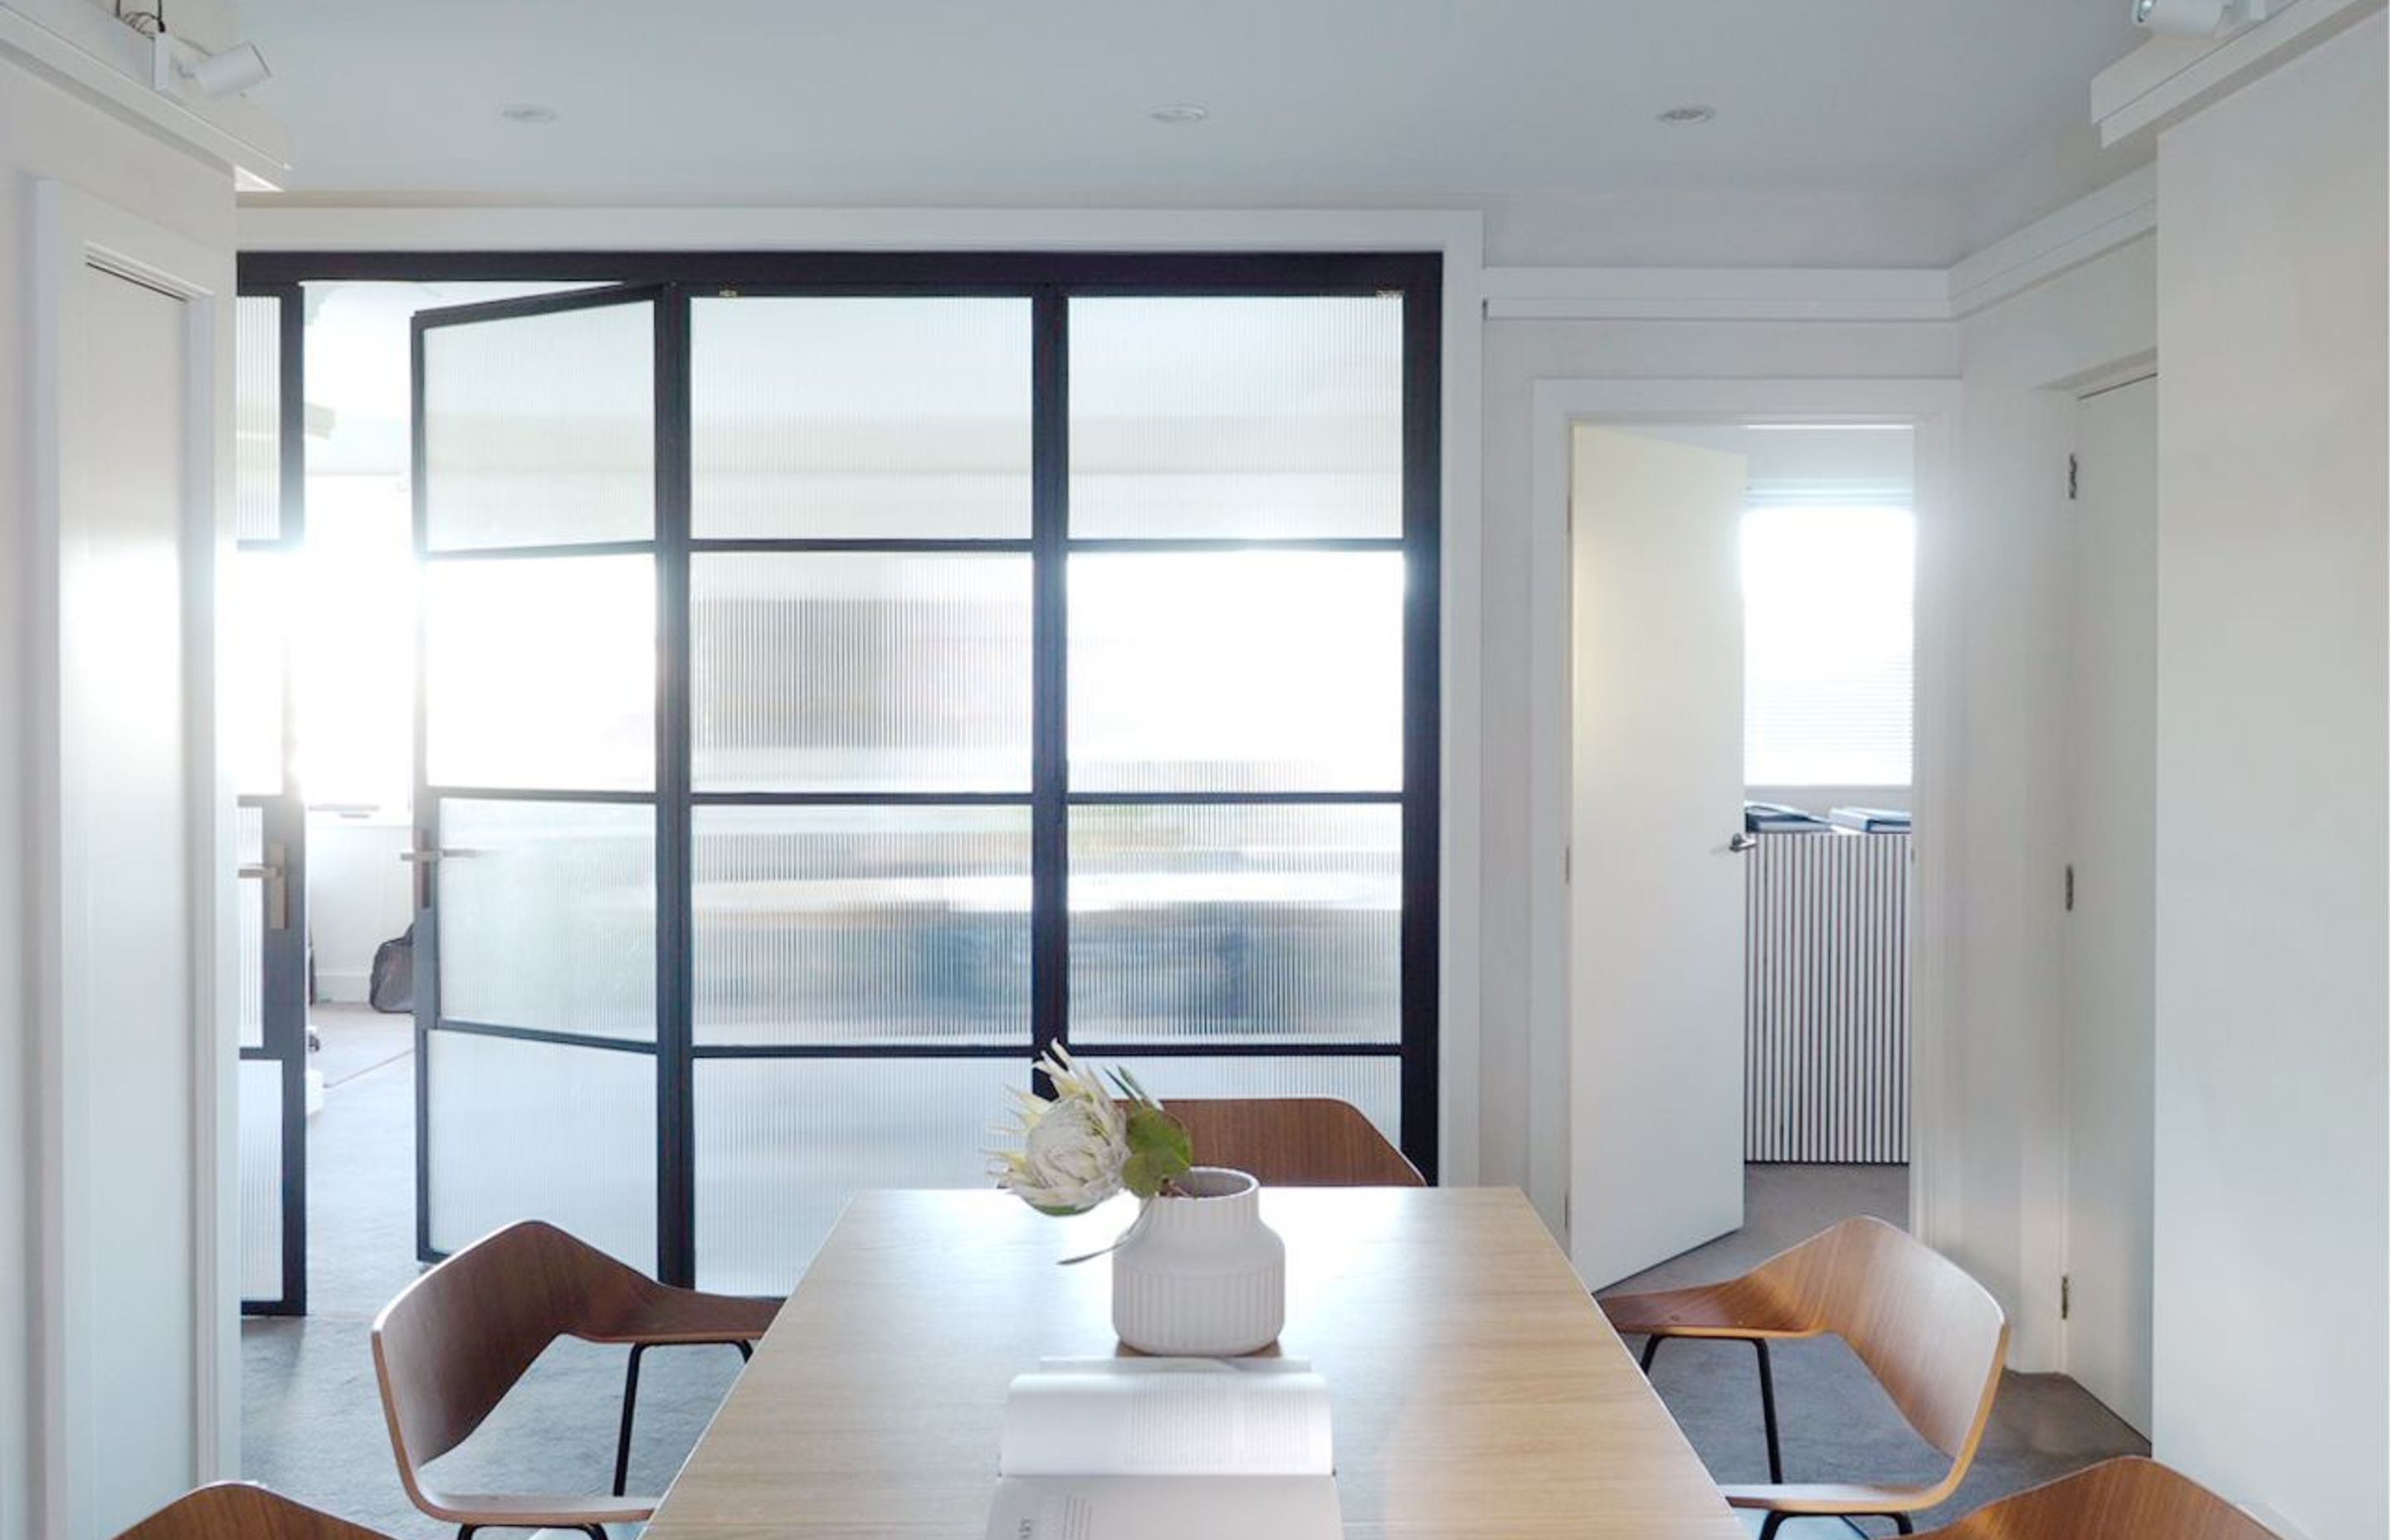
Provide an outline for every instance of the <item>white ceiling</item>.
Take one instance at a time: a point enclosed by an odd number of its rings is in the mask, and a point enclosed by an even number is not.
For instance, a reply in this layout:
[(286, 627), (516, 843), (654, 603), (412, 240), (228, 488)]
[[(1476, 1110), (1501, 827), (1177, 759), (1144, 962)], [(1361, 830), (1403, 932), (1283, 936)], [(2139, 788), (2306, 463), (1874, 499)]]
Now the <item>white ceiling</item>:
[[(276, 72), (252, 97), (290, 124), (298, 149), (293, 192), (460, 195), (532, 200), (911, 204), (1421, 203), (1686, 188), (1892, 191), (1967, 186), (2088, 120), (2088, 81), (2136, 41), (2121, 0), (241, 0), (244, 24)], [(1669, 129), (1653, 114), (1693, 101), (1717, 107), (1713, 123)], [(1210, 119), (1189, 127), (1152, 122), (1151, 108), (1201, 103)], [(497, 112), (517, 102), (554, 108), (556, 122), (525, 127)]]

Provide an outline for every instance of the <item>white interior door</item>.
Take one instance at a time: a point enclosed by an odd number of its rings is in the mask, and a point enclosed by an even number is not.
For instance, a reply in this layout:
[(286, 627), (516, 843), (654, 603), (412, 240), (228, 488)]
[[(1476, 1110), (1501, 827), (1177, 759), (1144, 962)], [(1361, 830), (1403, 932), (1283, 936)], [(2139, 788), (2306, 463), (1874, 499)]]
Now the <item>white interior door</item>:
[(2084, 399), (2077, 428), (2077, 494), (2073, 521), (2075, 594), (2070, 704), (2072, 749), (2069, 849), (2073, 878), (2064, 951), (2068, 1064), (2067, 1360), (2072, 1376), (2127, 1422), (2146, 1432), (2150, 1428), (2154, 997), (2156, 383), (2147, 379)]
[(62, 1180), (59, 1294), (51, 1306), (61, 1381), (52, 1434), (67, 1453), (66, 1490), (45, 1529), (74, 1537), (113, 1534), (189, 1486), (199, 1474), (192, 1434), (202, 1341), (196, 1335), (195, 1188), (189, 1173), (203, 1032), (194, 1014), (186, 630), (187, 368), (186, 301), (89, 264), (76, 276), (77, 340), (63, 369), (58, 582), (58, 1049), (50, 1110)]
[(1739, 549), (1747, 477), (1743, 456), (1605, 429), (1577, 427), (1572, 449), (1573, 764), (1570, 932), (1572, 1130), (1570, 1228), (1573, 1260), (1588, 1287), (1600, 1288), (1737, 1227), (1742, 1222), (1743, 879), (1736, 846), (1742, 825), (1742, 636)]

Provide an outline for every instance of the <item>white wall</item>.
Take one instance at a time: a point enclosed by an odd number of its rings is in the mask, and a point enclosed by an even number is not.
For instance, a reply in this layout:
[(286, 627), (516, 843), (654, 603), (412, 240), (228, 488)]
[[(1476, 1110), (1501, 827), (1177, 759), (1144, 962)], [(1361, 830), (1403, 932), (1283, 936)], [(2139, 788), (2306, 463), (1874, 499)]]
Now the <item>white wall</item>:
[(1918, 1109), (1921, 1136), (1938, 1139), (1947, 1178), (1928, 1235), (1993, 1290), (2014, 1322), (2011, 1363), (2027, 1370), (2055, 1370), (2063, 1365), (2057, 1310), (2063, 1261), (2063, 1052), (2061, 961), (2065, 810), (2068, 593), (2065, 462), (2074, 440), (2075, 387), (2148, 355), (2155, 342), (2153, 242), (2144, 237), (1965, 320), (1959, 550), (1947, 553), (1963, 669), (1955, 733), (1962, 746), (1952, 797), (1963, 815), (1947, 853), (1963, 873), (1947, 971), (1951, 1097), (1940, 1110)]
[(2314, 1540), (2381, 1534), (2390, 1499), (2390, 1335), (2385, 1335), (2384, 1278), (2390, 1276), (2390, 992), (2385, 992), (2385, 848), (2390, 846), (2390, 666), (2385, 363), (2390, 236), (2385, 236), (2385, 21), (2378, 16), (2173, 128), (2161, 138), (2158, 952), (2155, 1452), (2237, 1498), (2262, 1503)]
[[(0, 57), (0, 464), (12, 471), (0, 484), (0, 612), (10, 620), (0, 628), (0, 1540), (31, 1540), (36, 1487), (33, 1363), (36, 1328), (25, 1283), (37, 1274), (31, 1217), (45, 1174), (35, 1164), (28, 1057), (31, 1049), (26, 832), (57, 811), (28, 806), (27, 746), (19, 736), (29, 711), (25, 614), (29, 485), (19, 471), (30, 455), (32, 340), (29, 336), (32, 187), (39, 180), (57, 178), (225, 254), (228, 280), (233, 221), (230, 172), (190, 157), (106, 115)], [(158, 1179), (181, 1186), (188, 1174), (167, 1169)]]

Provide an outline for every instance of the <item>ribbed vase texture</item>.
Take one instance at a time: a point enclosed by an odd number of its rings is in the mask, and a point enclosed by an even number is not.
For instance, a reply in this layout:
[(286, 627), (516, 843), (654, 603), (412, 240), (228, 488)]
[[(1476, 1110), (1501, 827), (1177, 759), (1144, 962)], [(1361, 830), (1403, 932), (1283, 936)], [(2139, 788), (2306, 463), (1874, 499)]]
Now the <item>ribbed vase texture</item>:
[(1123, 1343), (1146, 1354), (1187, 1356), (1233, 1356), (1256, 1352), (1277, 1340), (1284, 1321), (1285, 1258), (1283, 1240), (1260, 1219), (1258, 1183), (1250, 1174), (1222, 1168), (1197, 1167), (1179, 1181), (1190, 1196), (1157, 1198), (1147, 1204), (1143, 1222), (1111, 1254), (1114, 1328)]

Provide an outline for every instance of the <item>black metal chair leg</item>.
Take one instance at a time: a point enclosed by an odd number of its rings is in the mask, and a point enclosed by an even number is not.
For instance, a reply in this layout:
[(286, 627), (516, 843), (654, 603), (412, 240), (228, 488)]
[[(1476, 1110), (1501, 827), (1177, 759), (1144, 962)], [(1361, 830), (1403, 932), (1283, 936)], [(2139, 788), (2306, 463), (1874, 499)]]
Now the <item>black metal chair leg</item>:
[(1905, 1513), (1896, 1513), (1889, 1516), (1894, 1520), (1897, 1533), (1901, 1534), (1911, 1534), (1915, 1533), (1910, 1516)]
[(1751, 1339), (1756, 1354), (1770, 1483), (1782, 1485), (1784, 1477), (1769, 1345), (1766, 1339)]
[[(623, 1495), (627, 1489), (627, 1476), (633, 1439), (634, 1422), (641, 1357), (651, 1343), (634, 1343), (631, 1348), (626, 1371), (625, 1388), (618, 1440), (618, 1446), (612, 1490), (612, 1495)], [(744, 1362), (752, 1359), (752, 1345), (745, 1341), (736, 1341), (729, 1344), (736, 1348)], [(606, 1540), (600, 1531), (597, 1540)]]
[(636, 1405), (641, 1360), (649, 1343), (634, 1343), (630, 1349), (618, 1441), (618, 1448), (611, 1490), (614, 1496), (625, 1494), (632, 1444)]
[(1659, 1334), (1653, 1334), (1648, 1337), (1640, 1359), (1640, 1366), (1647, 1375), (1660, 1345), (1666, 1339)]
[(1780, 1511), (1769, 1511), (1764, 1520), (1759, 1534), (1759, 1540), (1774, 1540), (1778, 1533), (1790, 1515)]

